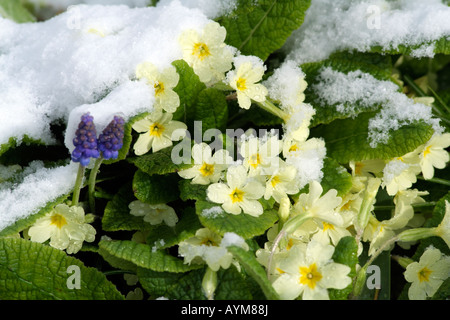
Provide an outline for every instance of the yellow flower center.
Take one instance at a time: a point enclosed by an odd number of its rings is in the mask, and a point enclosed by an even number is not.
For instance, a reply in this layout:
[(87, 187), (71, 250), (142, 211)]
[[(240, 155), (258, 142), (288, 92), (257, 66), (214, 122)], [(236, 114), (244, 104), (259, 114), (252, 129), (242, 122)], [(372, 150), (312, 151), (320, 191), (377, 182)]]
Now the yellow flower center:
[(200, 60), (204, 60), (206, 57), (211, 55), (211, 54), (208, 47), (205, 43), (195, 43), (194, 46), (192, 53), (192, 54), (197, 56)]
[(355, 173), (356, 175), (360, 175), (364, 166), (364, 164), (360, 162), (356, 162), (355, 165)]
[(164, 91), (164, 84), (160, 82), (156, 82), (154, 85), (155, 91), (155, 95), (157, 96), (163, 93)]
[(327, 223), (328, 222), (323, 222), (323, 230), (324, 232), (328, 230), (333, 230), (335, 229), (333, 224)]
[(258, 153), (253, 155), (249, 158), (249, 161), (248, 161), (250, 165), (254, 168), (256, 168), (261, 162), (261, 158), (259, 154)]
[(212, 246), (218, 246), (216, 242), (212, 239), (210, 238), (206, 238), (201, 241), (201, 245)]
[(212, 164), (203, 163), (203, 164), (199, 170), (202, 175), (205, 176), (209, 176), (213, 174), (214, 172), (214, 165)]
[(239, 188), (235, 188), (230, 195), (230, 197), (232, 201), (232, 203), (238, 202), (242, 202), (243, 201), (244, 193), (243, 191), (238, 189)]
[(275, 187), (275, 186), (281, 182), (281, 180), (279, 176), (274, 176), (271, 180), (271, 184), (274, 189)]
[(299, 148), (297, 144), (296, 143), (294, 144), (289, 148), (289, 152), (294, 152), (299, 150)]
[(151, 136), (154, 136), (161, 137), (161, 136), (164, 131), (164, 126), (158, 123), (153, 123), (150, 127), (149, 132)]
[(431, 151), (431, 146), (429, 146), (424, 150), (423, 155), (425, 158)]
[(300, 284), (306, 285), (312, 289), (314, 289), (318, 281), (322, 280), (322, 274), (319, 272), (315, 263), (314, 263), (307, 267), (299, 267), (300, 273), (300, 278), (299, 280)]
[(62, 215), (58, 214), (54, 214), (51, 218), (51, 223), (52, 225), (56, 225), (57, 228), (61, 229), (63, 226), (67, 224), (67, 222), (65, 218)]
[(292, 238), (290, 238), (286, 247), (286, 250), (290, 250), (294, 244), (294, 242)]
[(354, 201), (355, 200), (351, 200), (347, 201), (341, 208), (340, 211), (345, 210), (350, 210), (350, 208), (352, 204)]
[(242, 91), (247, 89), (246, 83), (246, 79), (242, 78), (239, 78), (236, 82), (236, 86), (238, 90)]
[(428, 283), (429, 279), (430, 275), (431, 275), (432, 271), (426, 267), (425, 267), (418, 272), (418, 277), (420, 282), (427, 281)]

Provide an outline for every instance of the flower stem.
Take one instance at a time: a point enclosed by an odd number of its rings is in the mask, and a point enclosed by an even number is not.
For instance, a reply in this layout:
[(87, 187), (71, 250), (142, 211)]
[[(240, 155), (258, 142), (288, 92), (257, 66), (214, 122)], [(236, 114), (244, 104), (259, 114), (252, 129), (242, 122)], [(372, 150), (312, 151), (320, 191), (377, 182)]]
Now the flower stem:
[(274, 105), (273, 103), (266, 99), (264, 102), (253, 101), (264, 110), (280, 118), (284, 121), (286, 121), (288, 117), (288, 114), (287, 114), (282, 110)]
[(85, 171), (85, 167), (80, 164), (78, 170), (74, 188), (72, 199), (72, 206), (77, 206), (79, 202), (79, 198), (81, 189), (82, 187), (84, 176)]
[(93, 213), (95, 212), (95, 187), (98, 170), (103, 160), (103, 156), (101, 156), (95, 160), (94, 166), (90, 173), (88, 185), (89, 185), (88, 191), (89, 201), (90, 208)]
[(439, 178), (436, 178), (426, 179), (421, 176), (418, 176), (418, 179), (422, 180), (436, 183), (448, 186), (450, 186), (450, 181), (448, 180), (443, 179)]
[(356, 277), (354, 281), (354, 286), (353, 291), (351, 295), (353, 299), (357, 299), (359, 295), (360, 295), (363, 288), (363, 285), (365, 281), (367, 268), (371, 265), (376, 258), (383, 252), (385, 248), (389, 246), (399, 240), (398, 236), (394, 236), (385, 242), (370, 258), (358, 272)]

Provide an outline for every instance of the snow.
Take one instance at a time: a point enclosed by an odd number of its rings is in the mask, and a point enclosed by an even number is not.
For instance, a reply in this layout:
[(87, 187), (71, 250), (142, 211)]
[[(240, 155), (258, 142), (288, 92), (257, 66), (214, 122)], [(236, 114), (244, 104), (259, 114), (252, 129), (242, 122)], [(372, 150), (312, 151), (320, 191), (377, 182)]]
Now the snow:
[(224, 214), (224, 210), (219, 206), (215, 206), (210, 208), (202, 210), (202, 216), (209, 218), (215, 218)]
[(419, 51), (413, 51), (413, 55), (420, 57), (426, 56), (433, 57), (432, 45), (422, 45), (450, 35), (450, 8), (440, 0), (400, 0), (396, 1), (378, 0), (312, 0), (311, 5), (306, 13), (304, 22), (300, 28), (292, 33), (284, 48), (288, 54), (286, 58), (294, 60), (299, 64), (323, 60), (336, 50), (353, 49), (360, 51), (366, 51), (375, 46), (379, 46), (385, 50), (394, 49), (400, 44), (411, 46), (421, 46)]
[(240, 236), (235, 233), (231, 232), (226, 232), (223, 236), (223, 237), (220, 244), (221, 247), (226, 248), (230, 246), (237, 246), (243, 248), (247, 248), (247, 245), (244, 239)]
[(0, 89), (2, 96), (0, 103), (0, 144), (6, 143), (12, 135), (19, 141), (26, 135), (49, 144), (54, 143), (50, 130), (50, 123), (62, 120), (70, 125), (66, 135), (66, 147), (71, 150), (74, 124), (78, 123), (82, 112), (89, 110), (94, 116), (97, 131), (101, 131), (117, 112), (121, 112), (126, 120), (137, 113), (151, 110), (153, 101), (151, 89), (134, 79), (136, 66), (143, 61), (150, 61), (161, 69), (183, 56), (177, 40), (182, 31), (188, 28), (200, 29), (209, 21), (199, 10), (185, 8), (179, 2), (174, 2), (167, 6), (142, 8), (130, 8), (126, 6), (114, 6), (80, 5), (45, 22), (26, 24), (16, 24), (0, 18)]
[(43, 167), (42, 163), (36, 162), (31, 164), (27, 169), (29, 174), (25, 176), (22, 183), (10, 186), (10, 188), (2, 188), (0, 191), (0, 231), (19, 220), (37, 212), (49, 202), (54, 200), (59, 197), (72, 191), (73, 186), (75, 182), (78, 166), (73, 163), (63, 166), (52, 168), (47, 168)]
[(352, 115), (356, 115), (355, 105), (358, 105), (361, 110), (375, 106), (381, 105), (381, 111), (373, 118), (369, 120), (369, 142), (371, 147), (375, 147), (380, 143), (386, 143), (389, 138), (389, 134), (391, 130), (396, 130), (405, 125), (421, 120), (432, 126), (436, 133), (443, 132), (444, 129), (439, 125), (439, 119), (433, 119), (430, 107), (421, 103), (417, 103), (402, 93), (398, 91), (398, 86), (389, 81), (378, 80), (371, 75), (358, 70), (347, 74), (334, 70), (330, 67), (324, 67), (319, 71), (318, 82), (311, 86), (320, 99), (321, 105), (330, 107), (334, 105), (336, 111)]

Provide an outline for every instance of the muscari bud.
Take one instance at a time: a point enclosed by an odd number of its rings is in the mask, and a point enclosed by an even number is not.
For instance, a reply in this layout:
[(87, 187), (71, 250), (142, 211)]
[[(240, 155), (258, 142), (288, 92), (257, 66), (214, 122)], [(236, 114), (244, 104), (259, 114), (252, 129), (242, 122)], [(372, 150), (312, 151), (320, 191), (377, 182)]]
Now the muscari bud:
[(82, 115), (78, 128), (75, 133), (75, 137), (73, 141), (75, 148), (72, 152), (71, 159), (75, 162), (79, 162), (82, 166), (86, 166), (90, 163), (90, 158), (99, 158), (99, 152), (97, 148), (97, 138), (95, 126), (93, 121), (93, 117), (88, 113)]
[(116, 159), (118, 156), (118, 151), (122, 148), (123, 144), (124, 130), (124, 124), (125, 122), (123, 118), (116, 116), (114, 116), (113, 120), (109, 124), (103, 131), (99, 136), (98, 143), (98, 148), (102, 153), (102, 155), (105, 160), (112, 159)]

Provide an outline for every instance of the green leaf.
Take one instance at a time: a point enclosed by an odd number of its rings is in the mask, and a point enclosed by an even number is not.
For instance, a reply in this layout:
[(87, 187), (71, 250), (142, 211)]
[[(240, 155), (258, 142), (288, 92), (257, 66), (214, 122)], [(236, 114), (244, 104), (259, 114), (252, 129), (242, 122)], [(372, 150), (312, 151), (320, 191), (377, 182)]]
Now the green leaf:
[(0, 0), (0, 16), (4, 17), (4, 18), (12, 20), (18, 23), (35, 22), (36, 18), (22, 5), (21, 1), (17, 0)]
[(225, 270), (221, 268), (217, 273), (218, 281), (218, 285), (214, 295), (214, 300), (250, 300), (253, 298), (248, 284), (248, 279), (244, 278), (234, 265), (231, 265), (231, 267)]
[(377, 52), (385, 54), (390, 54), (392, 55), (397, 54), (412, 55), (414, 51), (421, 48), (425, 46), (433, 46), (433, 52), (436, 54), (450, 54), (450, 42), (447, 36), (443, 36), (443, 37), (422, 43), (411, 46), (412, 45), (399, 44), (397, 47), (393, 48), (386, 49), (379, 46), (372, 47), (371, 50), (373, 52)]
[(180, 198), (184, 201), (191, 200), (205, 200), (206, 198), (206, 190), (208, 186), (209, 185), (205, 185), (195, 184), (191, 183), (191, 180), (185, 180), (183, 179), (179, 181)]
[(201, 121), (202, 129), (201, 136), (209, 129), (216, 129), (221, 131), (225, 131), (228, 118), (228, 108), (226, 99), (224, 94), (220, 91), (211, 87), (200, 92), (197, 103), (195, 105), (195, 110), (194, 117), (195, 121)]
[[(313, 127), (323, 123), (329, 123), (336, 119), (344, 119), (361, 112), (374, 111), (379, 110), (379, 105), (375, 105), (369, 108), (366, 106), (362, 107), (358, 104), (345, 109), (352, 110), (352, 113), (336, 112), (336, 106), (324, 105), (320, 98), (314, 89), (314, 85), (320, 82), (319, 75), (322, 68), (327, 67), (331, 67), (332, 69), (346, 74), (350, 72), (359, 70), (365, 73), (368, 73), (379, 80), (391, 80), (391, 76), (393, 67), (391, 56), (374, 53), (348, 52), (346, 51), (332, 54), (329, 58), (323, 61), (305, 64), (301, 65), (302, 70), (306, 75), (308, 86), (305, 91), (305, 102), (314, 106), (316, 113), (311, 122), (311, 126)], [(347, 103), (344, 107), (350, 107)]]
[(256, 2), (248, 0), (240, 0), (237, 5), (237, 8), (231, 13), (216, 20), (227, 29), (226, 43), (235, 47), (244, 55), (255, 55), (264, 60), (273, 52), (281, 47), (294, 30), (298, 29), (303, 22), (306, 11), (310, 4), (311, 0), (260, 0)]
[(372, 159), (389, 159), (400, 156), (412, 151), (430, 139), (433, 133), (431, 126), (421, 122), (402, 126), (397, 130), (390, 133), (390, 137), (387, 143), (380, 143), (374, 148), (370, 147), (368, 136), (369, 136), (368, 125), (371, 118), (375, 116), (374, 112), (362, 113), (354, 118), (336, 120), (326, 125), (322, 125), (311, 130), (311, 136), (320, 137), (324, 138), (327, 149), (327, 155), (337, 161), (338, 163), (345, 164), (352, 160), (357, 161)]
[(170, 227), (164, 224), (159, 225), (149, 232), (147, 239), (148, 244), (157, 246), (159, 249), (163, 249), (171, 247), (178, 244), (182, 241), (194, 236), (196, 231), (202, 227), (196, 214), (194, 208), (188, 206), (182, 213), (177, 223), (174, 227)]
[(270, 300), (278, 300), (280, 299), (277, 293), (272, 286), (269, 280), (263, 267), (259, 263), (256, 259), (253, 253), (245, 250), (239, 247), (233, 246), (227, 247), (227, 248), (244, 268), (249, 275), (259, 284), (267, 299)]
[(38, 212), (27, 217), (19, 220), (0, 231), (0, 237), (6, 237), (14, 235), (29, 227), (35, 223), (38, 219), (44, 216), (51, 211), (56, 205), (64, 202), (68, 198), (69, 194), (67, 194), (59, 197), (53, 201), (49, 202), (42, 208)]
[(206, 300), (206, 298), (202, 292), (202, 281), (205, 270), (204, 268), (184, 273), (158, 272), (148, 269), (138, 268), (137, 273), (141, 285), (149, 294), (155, 297), (159, 297), (163, 296), (169, 299), (180, 300)]
[[(442, 238), (438, 237), (430, 237), (420, 241), (420, 243), (412, 259), (418, 261), (427, 247), (432, 246), (438, 249), (443, 253), (450, 256), (450, 249)], [(431, 218), (425, 221), (423, 227), (430, 228), (437, 227), (441, 222), (446, 212), (445, 201), (450, 202), (450, 191), (439, 200), (434, 208)]]
[[(132, 158), (128, 158), (127, 160), (132, 163), (138, 168), (149, 175), (157, 174), (158, 175), (162, 175), (170, 173), (174, 173), (184, 169), (188, 169), (194, 165), (191, 163), (184, 163), (182, 160), (179, 164), (174, 162), (172, 159), (172, 149), (175, 153), (174, 147), (169, 147), (159, 151), (155, 153), (151, 153), (143, 155), (138, 157)], [(191, 149), (189, 146), (189, 151)]]
[(352, 186), (352, 177), (343, 166), (339, 165), (334, 159), (330, 158), (324, 158), (324, 165), (322, 170), (323, 174), (323, 177), (321, 181), (321, 184), (323, 188), (323, 194), (325, 194), (328, 190), (332, 189), (336, 189), (339, 193), (337, 195), (341, 197), (349, 192)]
[(178, 187), (179, 176), (175, 174), (161, 175), (149, 175), (141, 170), (137, 170), (134, 176), (132, 184), (133, 190), (136, 198), (143, 202), (150, 204), (157, 204), (166, 203), (177, 200), (179, 198)]
[(127, 184), (120, 188), (119, 192), (114, 196), (112, 200), (107, 203), (102, 219), (102, 227), (104, 231), (117, 231), (124, 230), (128, 231), (137, 230), (148, 230), (152, 228), (152, 225), (143, 221), (142, 217), (134, 216), (130, 214), (129, 203), (136, 199), (132, 191), (131, 184)]
[(199, 93), (206, 88), (206, 85), (200, 81), (199, 77), (195, 74), (192, 68), (183, 60), (177, 60), (171, 63), (176, 69), (179, 76), (179, 81), (177, 85), (173, 90), (179, 95), (180, 101), (180, 105), (177, 109), (173, 115), (173, 119), (185, 122), (189, 127), (191, 122), (195, 119), (195, 105), (197, 101)]
[(218, 204), (206, 201), (196, 201), (196, 212), (199, 217), (200, 222), (206, 227), (220, 235), (223, 235), (227, 232), (234, 232), (245, 239), (249, 239), (262, 234), (276, 222), (278, 218), (277, 211), (273, 209), (266, 209), (260, 217), (255, 217), (242, 213), (238, 215), (235, 215), (227, 213)]
[(139, 267), (145, 268), (160, 272), (184, 272), (198, 268), (200, 266), (184, 264), (183, 260), (181, 260), (161, 250), (154, 250), (149, 245), (127, 240), (115, 240), (111, 241), (103, 240), (99, 242), (99, 251), (102, 256), (106, 257), (110, 255), (115, 257), (132, 263)]
[[(356, 274), (356, 266), (358, 262), (358, 246), (354, 237), (348, 236), (340, 239), (339, 243), (336, 245), (334, 254), (333, 254), (332, 258), (335, 263), (343, 264), (348, 266), (352, 269), (348, 275), (352, 279)], [(353, 289), (353, 285), (351, 283), (349, 286), (343, 289), (329, 289), (329, 295), (331, 300), (346, 300)]]
[[(66, 255), (64, 252), (42, 244), (22, 239), (7, 238), (9, 239), (0, 239), (0, 299), (37, 300), (53, 299), (58, 300), (115, 300), (124, 298), (112, 283), (108, 281), (104, 275), (94, 268), (87, 267), (79, 260)], [(77, 266), (80, 270), (80, 289), (68, 289), (68, 283), (73, 283), (69, 276), (74, 275), (73, 271), (68, 270), (69, 266)]]

